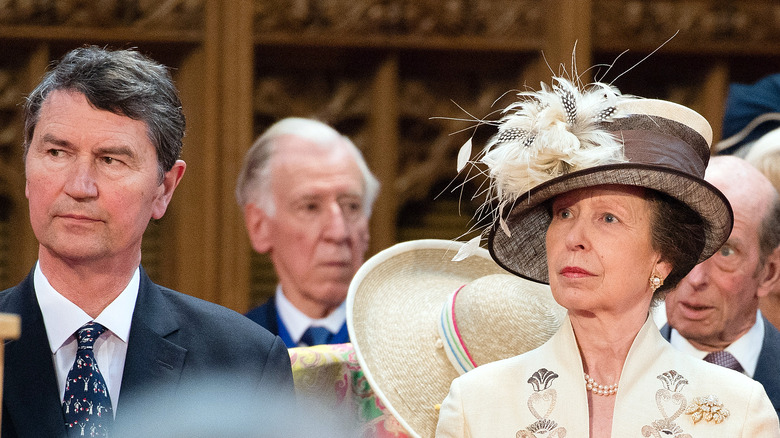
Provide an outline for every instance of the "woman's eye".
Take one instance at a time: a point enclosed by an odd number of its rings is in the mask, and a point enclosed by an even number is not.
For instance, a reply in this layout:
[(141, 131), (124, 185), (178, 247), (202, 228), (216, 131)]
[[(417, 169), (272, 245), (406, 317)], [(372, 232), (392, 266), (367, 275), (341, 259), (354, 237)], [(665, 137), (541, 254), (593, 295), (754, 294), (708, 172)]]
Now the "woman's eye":
[(619, 222), (617, 218), (617, 217), (612, 214), (607, 213), (607, 214), (604, 215), (604, 218), (605, 222), (610, 223), (615, 223)]

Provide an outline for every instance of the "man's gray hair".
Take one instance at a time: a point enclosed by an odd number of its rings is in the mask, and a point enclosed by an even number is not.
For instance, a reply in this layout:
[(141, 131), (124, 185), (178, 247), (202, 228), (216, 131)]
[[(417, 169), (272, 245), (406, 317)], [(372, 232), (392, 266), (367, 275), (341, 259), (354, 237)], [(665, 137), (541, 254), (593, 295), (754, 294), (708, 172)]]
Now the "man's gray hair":
[(39, 118), (42, 105), (52, 92), (60, 90), (82, 93), (93, 107), (144, 122), (147, 127), (149, 139), (156, 149), (160, 178), (171, 168), (180, 156), (185, 128), (185, 120), (179, 96), (167, 68), (134, 50), (110, 50), (94, 46), (86, 46), (70, 51), (48, 72), (27, 98), (24, 107), (25, 122), (24, 141), (24, 154), (25, 160)]
[(290, 135), (304, 139), (325, 147), (339, 147), (344, 143), (352, 155), (363, 177), (364, 192), (363, 203), (364, 214), (370, 218), (373, 205), (379, 192), (380, 184), (369, 168), (361, 152), (351, 140), (326, 124), (312, 119), (291, 117), (283, 119), (270, 126), (254, 143), (247, 153), (241, 170), (239, 174), (235, 193), (238, 204), (243, 208), (249, 203), (253, 203), (264, 210), (267, 214), (273, 216), (275, 208), (270, 188), (271, 182), (271, 161), (276, 148), (276, 140), (280, 137)]

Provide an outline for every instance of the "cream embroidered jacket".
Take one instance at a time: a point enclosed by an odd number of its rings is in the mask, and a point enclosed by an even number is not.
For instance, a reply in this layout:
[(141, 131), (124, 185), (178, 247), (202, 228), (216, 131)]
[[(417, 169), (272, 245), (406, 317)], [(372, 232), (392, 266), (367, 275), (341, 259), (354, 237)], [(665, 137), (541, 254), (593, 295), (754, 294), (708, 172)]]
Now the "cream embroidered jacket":
[[(691, 357), (674, 349), (660, 334), (652, 318), (648, 318), (630, 348), (619, 383), (613, 419), (612, 436), (618, 438), (643, 437), (684, 438), (731, 438), (780, 437), (780, 422), (762, 386), (745, 375)], [(557, 333), (541, 347), (519, 356), (481, 366), (454, 380), (440, 411), (436, 437), (543, 438), (562, 437), (585, 438), (589, 433), (587, 397), (583, 375), (583, 367), (570, 321), (567, 319)]]

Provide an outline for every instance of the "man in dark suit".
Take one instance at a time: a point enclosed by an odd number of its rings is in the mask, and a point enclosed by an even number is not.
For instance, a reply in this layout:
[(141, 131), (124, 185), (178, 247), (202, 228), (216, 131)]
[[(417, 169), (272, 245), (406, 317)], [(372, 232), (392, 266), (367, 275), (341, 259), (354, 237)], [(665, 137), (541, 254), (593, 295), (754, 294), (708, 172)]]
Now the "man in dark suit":
[(256, 392), (259, 398), (293, 397), (293, 387), (289, 356), (281, 340), (231, 310), (158, 286), (151, 281), (140, 266), (142, 235), (150, 220), (162, 217), (185, 170), (185, 163), (179, 159), (185, 123), (178, 94), (165, 67), (132, 50), (112, 51), (95, 47), (85, 47), (69, 52), (43, 79), (25, 102), (25, 172), (31, 224), (39, 244), (38, 261), (24, 282), (0, 294), (0, 311), (22, 315), (22, 337), (5, 345), (5, 377), (3, 389), (2, 437), (104, 436), (119, 425), (144, 422), (123, 409), (165, 387), (168, 397), (179, 386), (211, 376), (230, 376)]
[(351, 141), (326, 124), (311, 119), (288, 118), (275, 123), (258, 138), (246, 155), (236, 188), (237, 200), (244, 212), (245, 223), (253, 248), (260, 253), (269, 253), (279, 281), (276, 292), (266, 303), (248, 313), (249, 318), (281, 337), (288, 347), (348, 342), (345, 301), (350, 281), (363, 262), (369, 239), (368, 224), (372, 206), (379, 189), (379, 184), (368, 168), (360, 152)]
[(732, 156), (719, 156), (711, 159), (705, 175), (706, 180), (722, 191), (731, 204), (734, 214), (734, 225), (728, 241), (715, 255), (695, 267), (665, 299), (668, 324), (661, 329), (663, 336), (678, 348), (695, 356), (736, 369), (762, 383), (776, 409), (780, 414), (780, 332), (759, 312), (759, 299), (778, 285), (780, 278), (780, 204), (777, 192), (767, 178), (743, 159)]

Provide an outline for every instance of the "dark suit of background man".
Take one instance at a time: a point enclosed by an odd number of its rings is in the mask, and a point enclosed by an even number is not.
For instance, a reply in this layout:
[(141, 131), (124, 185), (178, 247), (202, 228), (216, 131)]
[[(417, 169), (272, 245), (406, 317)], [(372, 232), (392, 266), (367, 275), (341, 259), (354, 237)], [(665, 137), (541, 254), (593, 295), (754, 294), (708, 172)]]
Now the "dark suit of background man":
[(122, 409), (149, 392), (165, 386), (168, 390), (211, 374), (230, 375), (257, 391), (257, 397), (293, 394), (293, 385), (288, 353), (281, 340), (231, 310), (159, 286), (151, 282), (140, 265), (142, 236), (150, 220), (162, 217), (185, 170), (185, 163), (179, 159), (185, 125), (179, 97), (167, 69), (133, 50), (113, 51), (88, 46), (68, 53), (44, 78), (25, 103), (25, 152), (26, 192), (32, 228), (39, 243), (38, 262), (21, 284), (0, 293), (0, 311), (22, 315), (21, 338), (6, 344), (2, 420), (2, 437), (57, 437), (66, 435), (63, 401), (68, 373), (75, 359), (77, 344), (74, 332), (92, 320), (108, 329), (93, 344), (97, 363), (105, 379), (117, 425), (143, 422)]
[(780, 332), (762, 316), (759, 310), (759, 299), (776, 287), (780, 278), (780, 205), (777, 192), (767, 178), (743, 159), (732, 156), (718, 156), (711, 159), (704, 178), (724, 193), (733, 208), (734, 226), (727, 242), (715, 255), (695, 267), (665, 299), (668, 324), (662, 328), (662, 333), (673, 345), (701, 359), (710, 352), (725, 350), (735, 357), (747, 375), (762, 383), (776, 410), (780, 413)]
[[(236, 188), (237, 201), (244, 211), (245, 223), (253, 248), (260, 253), (269, 253), (279, 281), (275, 295), (265, 304), (249, 312), (248, 317), (281, 337), (287, 346), (348, 342), (345, 301), (350, 281), (363, 262), (369, 239), (368, 223), (373, 203), (378, 193), (379, 184), (368, 168), (360, 152), (352, 142), (329, 126), (315, 120), (299, 118), (288, 118), (275, 123), (257, 139), (246, 155)], [(320, 330), (324, 337), (312, 336), (311, 330)]]

